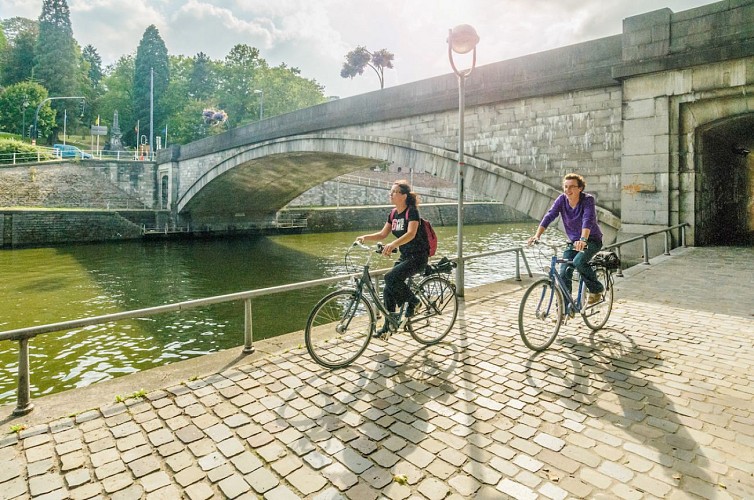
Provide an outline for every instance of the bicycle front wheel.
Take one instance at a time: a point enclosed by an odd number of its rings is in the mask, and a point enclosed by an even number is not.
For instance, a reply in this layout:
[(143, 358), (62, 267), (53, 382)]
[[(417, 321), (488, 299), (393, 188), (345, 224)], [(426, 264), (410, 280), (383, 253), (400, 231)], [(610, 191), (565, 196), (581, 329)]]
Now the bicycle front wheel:
[(308, 352), (317, 363), (328, 368), (340, 368), (348, 365), (361, 355), (367, 347), (375, 326), (375, 316), (371, 304), (355, 290), (338, 290), (327, 295), (317, 303), (310, 314), (306, 324), (305, 333), (305, 341)]
[(417, 297), (421, 300), (421, 305), (414, 316), (407, 322), (407, 328), (412, 337), (418, 342), (425, 345), (431, 345), (440, 342), (450, 331), (454, 325), (458, 310), (458, 300), (454, 284), (446, 278), (441, 276), (429, 276), (421, 281), (418, 285)]
[(614, 298), (613, 291), (612, 275), (605, 269), (600, 267), (595, 269), (598, 281), (604, 286), (604, 290), (601, 295), (601, 300), (593, 305), (582, 308), (582, 316), (585, 323), (589, 328), (596, 331), (602, 328), (606, 323), (611, 313)]
[(518, 319), (520, 336), (527, 347), (535, 351), (541, 351), (549, 347), (555, 340), (562, 322), (564, 310), (564, 299), (561, 293), (550, 279), (544, 278), (533, 283), (525, 292), (520, 305)]

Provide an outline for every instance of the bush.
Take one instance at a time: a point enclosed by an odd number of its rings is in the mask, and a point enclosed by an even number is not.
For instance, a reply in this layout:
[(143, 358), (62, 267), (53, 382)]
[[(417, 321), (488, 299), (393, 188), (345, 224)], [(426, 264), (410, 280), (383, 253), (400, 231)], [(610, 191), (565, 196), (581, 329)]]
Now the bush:
[(54, 158), (52, 154), (44, 151), (39, 152), (39, 148), (28, 143), (13, 139), (0, 138), (0, 164), (12, 164), (14, 161), (14, 152), (15, 154), (15, 163), (36, 162), (39, 160), (49, 160)]

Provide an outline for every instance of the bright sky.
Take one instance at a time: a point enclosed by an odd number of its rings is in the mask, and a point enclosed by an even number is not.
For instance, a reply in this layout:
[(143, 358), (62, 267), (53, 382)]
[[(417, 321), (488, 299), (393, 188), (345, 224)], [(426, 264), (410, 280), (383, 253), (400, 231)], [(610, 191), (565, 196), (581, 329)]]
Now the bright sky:
[[(282, 63), (301, 69), (303, 77), (314, 79), (325, 87), (326, 95), (344, 97), (380, 89), (377, 77), (368, 67), (363, 75), (350, 80), (341, 78), (340, 73), (345, 54), (360, 44), (371, 50), (386, 49), (395, 54), (395, 69), (386, 71), (386, 88), (451, 72), (446, 41), (449, 29), (459, 24), (472, 24), (481, 38), (476, 54), (478, 66), (620, 33), (624, 18), (666, 7), (678, 12), (714, 2), (705, 0), (320, 0), (68, 0), (74, 36), (82, 47), (89, 44), (95, 47), (106, 65), (114, 62), (122, 55), (134, 53), (146, 28), (152, 23), (157, 27), (171, 55), (195, 56), (200, 50), (213, 59), (223, 59), (235, 44), (243, 43), (259, 48), (262, 56), (272, 66)], [(37, 19), (41, 12), (42, 0), (0, 0), (0, 18), (21, 17)], [(460, 67), (465, 59), (457, 59)]]

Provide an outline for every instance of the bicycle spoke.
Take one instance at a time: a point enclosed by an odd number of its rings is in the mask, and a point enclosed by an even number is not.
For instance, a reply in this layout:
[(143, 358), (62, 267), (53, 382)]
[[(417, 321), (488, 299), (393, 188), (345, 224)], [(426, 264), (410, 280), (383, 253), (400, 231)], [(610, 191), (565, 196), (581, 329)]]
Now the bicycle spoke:
[(307, 349), (314, 360), (323, 366), (330, 368), (336, 368), (348, 365), (361, 355), (368, 345), (375, 324), (374, 314), (370, 305), (363, 297), (359, 297), (354, 290), (339, 290), (324, 297), (314, 308), (308, 319), (305, 331), (305, 340)]
[(531, 349), (537, 351), (543, 350), (550, 346), (556, 337), (562, 322), (564, 311), (563, 305), (564, 301), (561, 294), (549, 279), (541, 279), (530, 286), (523, 295), (519, 310), (519, 333), (525, 345)]
[(441, 341), (451, 330), (456, 320), (458, 309), (458, 301), (454, 286), (448, 279), (441, 276), (430, 276), (418, 284), (419, 293), (417, 294), (421, 301), (421, 305), (414, 317), (410, 319), (407, 325), (408, 331), (417, 342), (427, 345), (434, 344)]
[(603, 284), (604, 290), (600, 301), (593, 305), (584, 307), (582, 311), (582, 316), (585, 323), (591, 330), (599, 330), (605, 325), (611, 313), (614, 298), (613, 295), (612, 276), (603, 268), (599, 267), (595, 269), (599, 282)]

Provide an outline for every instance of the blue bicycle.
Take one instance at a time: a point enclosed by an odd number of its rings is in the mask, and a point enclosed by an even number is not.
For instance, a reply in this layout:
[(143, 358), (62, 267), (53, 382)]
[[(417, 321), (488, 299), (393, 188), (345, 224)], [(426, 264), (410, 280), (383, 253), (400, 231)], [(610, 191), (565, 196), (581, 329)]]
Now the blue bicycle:
[(553, 252), (549, 258), (550, 266), (542, 266), (548, 276), (536, 280), (524, 293), (519, 310), (518, 320), (520, 336), (527, 347), (536, 351), (547, 349), (554, 341), (562, 324), (580, 313), (586, 325), (593, 330), (600, 330), (606, 323), (613, 307), (613, 272), (616, 268), (604, 259), (604, 254), (610, 252), (600, 252), (590, 262), (604, 290), (597, 301), (588, 301), (584, 281), (579, 276), (577, 294), (575, 298), (569, 293), (564, 280), (557, 271), (560, 264), (574, 265), (572, 262), (558, 257), (559, 245), (535, 241), (539, 246), (539, 261), (547, 260), (543, 248), (548, 248)]

